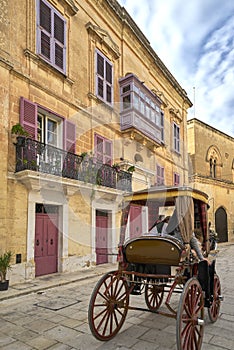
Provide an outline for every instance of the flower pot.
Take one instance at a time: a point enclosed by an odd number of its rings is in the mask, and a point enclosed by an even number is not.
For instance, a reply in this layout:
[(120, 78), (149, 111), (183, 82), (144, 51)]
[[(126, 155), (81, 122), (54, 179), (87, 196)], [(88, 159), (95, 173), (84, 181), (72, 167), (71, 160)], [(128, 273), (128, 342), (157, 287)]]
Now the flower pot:
[(9, 284), (9, 280), (7, 280), (3, 282), (0, 282), (0, 291), (4, 291), (8, 290)]

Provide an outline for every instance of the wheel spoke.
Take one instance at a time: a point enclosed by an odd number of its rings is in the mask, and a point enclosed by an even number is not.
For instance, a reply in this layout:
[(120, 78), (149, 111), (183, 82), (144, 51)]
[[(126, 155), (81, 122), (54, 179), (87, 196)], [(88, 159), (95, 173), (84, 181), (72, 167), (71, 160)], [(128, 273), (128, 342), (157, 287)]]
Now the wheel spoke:
[(102, 340), (108, 340), (114, 337), (117, 332), (119, 331), (122, 326), (127, 314), (129, 301), (129, 297), (128, 286), (126, 280), (118, 276), (114, 273), (109, 273), (105, 275), (101, 279), (97, 284), (91, 296), (88, 315), (90, 329), (92, 333), (97, 339)]
[(198, 325), (197, 322), (198, 319), (203, 319), (204, 311), (204, 306), (202, 290), (200, 284), (197, 279), (193, 277), (185, 283), (184, 289), (181, 295), (177, 316), (177, 324), (176, 328), (177, 342), (177, 346), (178, 350), (200, 350), (202, 342), (203, 337), (204, 325)]

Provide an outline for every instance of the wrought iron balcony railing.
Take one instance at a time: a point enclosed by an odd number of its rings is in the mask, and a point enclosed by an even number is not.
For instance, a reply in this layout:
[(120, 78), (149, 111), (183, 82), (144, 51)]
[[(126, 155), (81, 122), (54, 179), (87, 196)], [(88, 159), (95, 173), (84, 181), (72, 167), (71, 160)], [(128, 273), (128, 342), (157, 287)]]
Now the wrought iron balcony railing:
[(57, 148), (28, 138), (21, 137), (17, 137), (16, 148), (16, 172), (22, 171), (26, 169), (50, 174), (78, 180), (93, 184), (95, 184), (117, 189), (130, 192), (132, 188), (132, 174), (123, 170), (119, 170), (109, 165), (101, 163), (90, 157), (84, 158), (83, 157)]

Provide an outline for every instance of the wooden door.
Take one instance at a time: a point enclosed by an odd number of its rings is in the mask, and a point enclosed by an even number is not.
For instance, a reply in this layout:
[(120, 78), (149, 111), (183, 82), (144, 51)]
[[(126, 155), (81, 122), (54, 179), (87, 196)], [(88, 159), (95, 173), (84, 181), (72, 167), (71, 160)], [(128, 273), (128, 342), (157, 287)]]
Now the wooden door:
[(108, 261), (108, 254), (107, 256), (108, 250), (108, 216), (101, 216), (97, 215), (96, 218), (96, 263), (97, 265), (107, 263)]
[(227, 220), (227, 216), (226, 212), (224, 208), (221, 207), (217, 209), (217, 210), (215, 213), (215, 230), (218, 234), (218, 241), (221, 242), (227, 242), (228, 240), (228, 231)]
[(35, 275), (38, 276), (49, 274), (57, 272), (58, 248), (58, 214), (54, 214), (36, 213), (35, 238)]
[(132, 238), (139, 237), (142, 233), (142, 207), (140, 206), (131, 205), (130, 208), (130, 238)]

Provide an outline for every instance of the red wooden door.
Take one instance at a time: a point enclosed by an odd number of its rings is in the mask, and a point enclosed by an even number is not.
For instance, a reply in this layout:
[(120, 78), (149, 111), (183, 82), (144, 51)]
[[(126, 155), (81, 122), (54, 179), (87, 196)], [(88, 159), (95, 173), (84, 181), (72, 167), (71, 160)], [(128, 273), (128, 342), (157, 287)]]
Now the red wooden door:
[(132, 238), (139, 237), (142, 233), (142, 208), (141, 206), (137, 206), (131, 205), (130, 208), (130, 238)]
[(96, 216), (96, 263), (97, 265), (107, 263), (108, 261), (108, 254), (107, 256), (108, 251), (107, 247), (108, 241), (108, 217), (106, 216)]
[(49, 274), (57, 272), (58, 245), (58, 214), (49, 214), (36, 213), (35, 238), (35, 275), (38, 276)]

